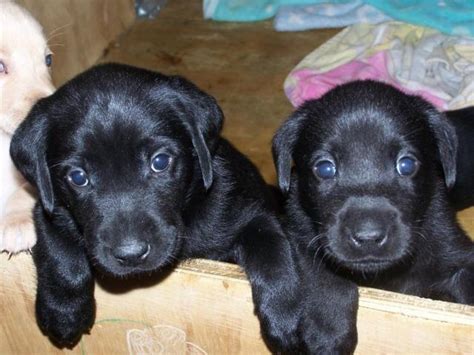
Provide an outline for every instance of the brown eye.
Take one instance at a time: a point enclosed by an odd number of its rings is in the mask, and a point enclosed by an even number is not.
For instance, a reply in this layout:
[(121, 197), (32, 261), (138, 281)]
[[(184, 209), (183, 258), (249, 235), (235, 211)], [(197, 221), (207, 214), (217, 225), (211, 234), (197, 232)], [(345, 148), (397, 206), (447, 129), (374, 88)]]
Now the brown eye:
[(45, 56), (45, 63), (47, 67), (51, 67), (52, 63), (52, 54), (49, 54)]

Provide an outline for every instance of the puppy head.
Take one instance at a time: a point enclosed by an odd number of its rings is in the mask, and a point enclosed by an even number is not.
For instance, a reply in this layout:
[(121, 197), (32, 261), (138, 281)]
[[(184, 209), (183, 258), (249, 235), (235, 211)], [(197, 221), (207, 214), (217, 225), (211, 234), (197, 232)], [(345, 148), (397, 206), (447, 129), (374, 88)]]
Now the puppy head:
[[(273, 152), (278, 174), (280, 188), (285, 192), (291, 191), (290, 200), (297, 200), (320, 234), (308, 243), (313, 248), (320, 248), (336, 263), (354, 271), (375, 272), (388, 268), (408, 259), (416, 251), (416, 244), (426, 238), (419, 229), (436, 190), (454, 186), (455, 179), (456, 153), (457, 142), (454, 131), (444, 116), (423, 100), (403, 93), (385, 84), (366, 81), (350, 83), (336, 88), (318, 100), (309, 101), (300, 107), (285, 123), (274, 138)], [(290, 187), (290, 180), (294, 178), (298, 181)], [(291, 163), (294, 162), (294, 174), (291, 175)]]
[(38, 99), (50, 95), (54, 90), (50, 77), (51, 53), (48, 47), (40, 25), (27, 11), (11, 1), (4, 0), (0, 2), (0, 95), (0, 129), (11, 135), (14, 130), (25, 117), (33, 105)]
[(214, 99), (183, 78), (169, 77), (141, 69), (115, 64), (109, 64), (96, 67), (78, 76), (49, 97), (39, 101), (13, 136), (11, 147), (12, 159), (26, 178), (38, 188), (43, 207), (53, 218), (65, 209), (70, 214), (93, 261), (104, 270), (115, 275), (125, 275), (154, 270), (177, 258), (184, 239), (183, 210), (192, 190), (204, 191), (212, 185), (212, 152), (222, 125), (223, 116)]

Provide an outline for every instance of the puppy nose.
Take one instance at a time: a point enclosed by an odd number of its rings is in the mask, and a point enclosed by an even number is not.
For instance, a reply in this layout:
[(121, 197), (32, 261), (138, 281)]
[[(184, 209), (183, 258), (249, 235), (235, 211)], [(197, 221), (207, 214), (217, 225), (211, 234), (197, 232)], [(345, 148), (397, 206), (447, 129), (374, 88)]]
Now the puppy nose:
[(386, 235), (383, 231), (374, 229), (376, 230), (365, 230), (353, 233), (352, 235), (352, 239), (355, 244), (358, 245), (366, 243), (382, 244), (384, 240)]
[(114, 257), (118, 260), (120, 264), (131, 266), (137, 265), (145, 261), (149, 254), (151, 250), (151, 246), (149, 244), (137, 242), (129, 243), (117, 247), (113, 249), (113, 253)]
[(378, 228), (373, 229), (365, 229), (354, 231), (351, 235), (352, 242), (357, 246), (367, 245), (371, 244), (374, 245), (383, 245), (386, 239), (386, 231)]

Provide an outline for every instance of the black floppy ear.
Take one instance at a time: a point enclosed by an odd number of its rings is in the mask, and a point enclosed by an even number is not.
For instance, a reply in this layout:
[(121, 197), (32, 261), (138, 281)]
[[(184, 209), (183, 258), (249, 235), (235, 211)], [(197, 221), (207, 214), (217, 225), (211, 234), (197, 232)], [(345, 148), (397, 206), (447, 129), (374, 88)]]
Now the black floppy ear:
[(437, 142), (439, 158), (443, 168), (446, 186), (449, 190), (453, 187), (456, 181), (456, 169), (457, 159), (458, 141), (455, 129), (453, 125), (449, 121), (445, 114), (438, 111), (433, 107), (425, 111), (427, 115), (429, 124), (435, 135)]
[(30, 184), (36, 187), (39, 193), (41, 203), (46, 212), (50, 214), (54, 211), (54, 198), (53, 191), (49, 169), (46, 160), (46, 151), (47, 117), (44, 111), (44, 101), (40, 100), (33, 108), (26, 118), (18, 128), (13, 135), (10, 147), (10, 153), (12, 160), (17, 168)]
[(215, 99), (184, 78), (178, 76), (170, 77), (169, 83), (173, 91), (173, 95), (179, 106), (179, 113), (186, 128), (191, 137), (192, 143), (197, 154), (201, 170), (205, 188), (209, 189), (213, 181), (212, 158), (211, 154), (213, 153), (215, 144), (217, 142), (224, 120), (223, 114)]
[(290, 186), (290, 181), (293, 151), (299, 134), (301, 125), (306, 117), (305, 113), (300, 108), (290, 116), (278, 130), (272, 141), (272, 151), (274, 162), (277, 172), (279, 188), (284, 194), (288, 193)]
[(188, 131), (190, 132), (193, 145), (198, 157), (199, 163), (201, 169), (204, 185), (207, 191), (212, 184), (213, 180), (212, 159), (204, 138), (202, 133), (194, 124), (189, 124)]

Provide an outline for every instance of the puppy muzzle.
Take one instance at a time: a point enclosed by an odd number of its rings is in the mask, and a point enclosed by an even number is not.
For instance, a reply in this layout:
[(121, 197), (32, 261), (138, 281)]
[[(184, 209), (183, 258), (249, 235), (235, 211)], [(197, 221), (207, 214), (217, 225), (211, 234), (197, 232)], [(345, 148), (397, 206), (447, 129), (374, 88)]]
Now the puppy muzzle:
[(158, 218), (154, 218), (143, 213), (138, 216), (119, 217), (111, 219), (110, 222), (102, 222), (96, 234), (95, 258), (100, 268), (113, 275), (122, 276), (157, 270), (176, 258), (175, 254), (180, 240), (178, 232), (179, 228)]
[(383, 197), (365, 197), (351, 197), (347, 199), (336, 215), (335, 225), (330, 230), (329, 246), (336, 257), (342, 262), (356, 268), (370, 269), (372, 267), (387, 267), (404, 255), (408, 246), (409, 228), (402, 222), (401, 213), (389, 200)]

